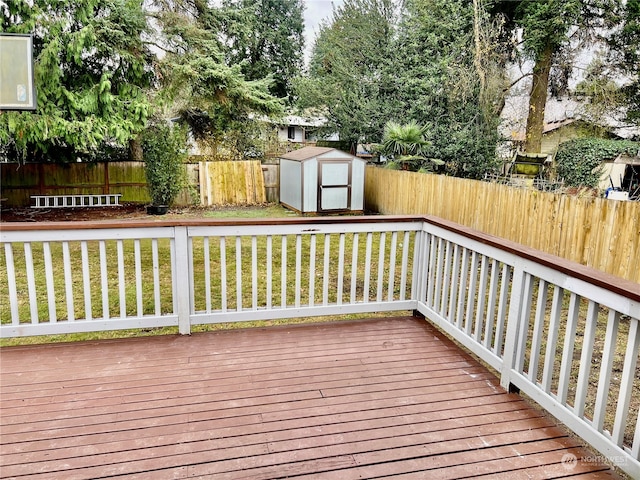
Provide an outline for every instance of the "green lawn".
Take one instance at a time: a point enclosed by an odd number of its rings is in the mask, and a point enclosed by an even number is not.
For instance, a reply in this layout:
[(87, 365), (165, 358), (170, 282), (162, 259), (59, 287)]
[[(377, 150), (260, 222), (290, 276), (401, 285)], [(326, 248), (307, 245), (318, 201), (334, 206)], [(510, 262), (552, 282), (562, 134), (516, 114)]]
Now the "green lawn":
[[(50, 245), (56, 316), (61, 322), (67, 318), (67, 306), (65, 292), (66, 283), (72, 283), (76, 292), (73, 308), (75, 318), (88, 318), (82, 293), (85, 276), (90, 284), (91, 298), (90, 318), (102, 318), (106, 307), (109, 317), (120, 317), (118, 260), (121, 250), (124, 261), (125, 307), (128, 316), (135, 316), (138, 312), (134, 250), (139, 249), (143, 279), (141, 308), (143, 315), (154, 314), (152, 241), (126, 239), (118, 245), (116, 241), (106, 241), (102, 246), (99, 241), (69, 242), (70, 269), (65, 272), (63, 246), (57, 242)], [(337, 300), (339, 235), (329, 236), (331, 248), (328, 272), (324, 271), (324, 235), (317, 235), (315, 257), (310, 259), (310, 237), (302, 236), (301, 283), (299, 290), (295, 288), (296, 237), (287, 235), (287, 305), (294, 305), (297, 295), (302, 305), (309, 304), (311, 268), (315, 271), (314, 301), (316, 305), (323, 301), (322, 281), (327, 278), (330, 304)], [(170, 213), (166, 218), (277, 218), (298, 216), (278, 204), (258, 207), (183, 210)], [(0, 340), (0, 345), (73, 341), (177, 333), (175, 327), (158, 329), (126, 330), (66, 335), (58, 335)], [(34, 282), (36, 287), (39, 321), (48, 321), (49, 307), (43, 242), (34, 242), (31, 247), (34, 264)], [(172, 311), (172, 288), (170, 278), (170, 241), (159, 239), (158, 244), (158, 256), (162, 313)], [(195, 306), (198, 311), (205, 310), (205, 247), (203, 238), (195, 238), (193, 243)], [(359, 299), (364, 296), (363, 268), (351, 270), (354, 234), (346, 234), (344, 239), (344, 281), (342, 293), (346, 302), (350, 294), (352, 275), (356, 275), (356, 291)], [(14, 263), (19, 275), (16, 282), (16, 288), (20, 294), (19, 310), (21, 321), (29, 322), (28, 286), (25, 254), (21, 245), (14, 245)], [(220, 240), (213, 236), (209, 242), (212, 310), (221, 309)], [(228, 308), (235, 308), (238, 293), (236, 286), (236, 244), (234, 239), (228, 238), (225, 247), (227, 262), (226, 294)], [(243, 287), (242, 298), (243, 309), (252, 305), (251, 286), (251, 237), (242, 237), (241, 246), (242, 250), (241, 261)], [(371, 315), (349, 315), (351, 316), (303, 318), (194, 327), (194, 331), (250, 326), (357, 318)], [(278, 306), (281, 302), (281, 280), (282, 236), (273, 236), (273, 274), (271, 303)], [(266, 305), (266, 237), (258, 237), (258, 305)], [(371, 250), (371, 281), (368, 293), (370, 299), (376, 296), (380, 235), (374, 233)], [(99, 260), (101, 255), (105, 256), (108, 267), (107, 288), (109, 295), (108, 307), (102, 304), (103, 283)], [(5, 256), (0, 254), (0, 291), (8, 291)], [(6, 301), (0, 304), (0, 321), (5, 324), (11, 321), (10, 307)], [(365, 258), (365, 235), (359, 235), (358, 262), (361, 266)], [(384, 254), (388, 258), (391, 238), (387, 236)], [(82, 255), (89, 259), (87, 272), (83, 272)], [(396, 292), (399, 287), (400, 267), (396, 265)], [(387, 286), (385, 282), (384, 291), (386, 296)]]
[(202, 216), (206, 218), (270, 218), (293, 217), (297, 217), (298, 214), (285, 208), (278, 204), (270, 204), (263, 207), (226, 208), (208, 210), (204, 212)]

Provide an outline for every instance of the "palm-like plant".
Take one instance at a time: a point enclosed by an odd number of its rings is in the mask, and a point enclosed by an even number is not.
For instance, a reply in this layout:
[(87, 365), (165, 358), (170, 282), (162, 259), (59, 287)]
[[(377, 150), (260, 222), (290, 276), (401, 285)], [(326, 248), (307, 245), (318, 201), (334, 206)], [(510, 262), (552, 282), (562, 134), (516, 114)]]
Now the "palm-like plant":
[(444, 163), (436, 159), (430, 159), (425, 156), (432, 143), (425, 139), (426, 127), (420, 126), (414, 120), (406, 124), (401, 124), (391, 121), (386, 124), (384, 131), (383, 140), (380, 151), (384, 155), (391, 158), (393, 165), (401, 165), (404, 170), (410, 167), (414, 170), (427, 167), (428, 169), (433, 164), (439, 165)]

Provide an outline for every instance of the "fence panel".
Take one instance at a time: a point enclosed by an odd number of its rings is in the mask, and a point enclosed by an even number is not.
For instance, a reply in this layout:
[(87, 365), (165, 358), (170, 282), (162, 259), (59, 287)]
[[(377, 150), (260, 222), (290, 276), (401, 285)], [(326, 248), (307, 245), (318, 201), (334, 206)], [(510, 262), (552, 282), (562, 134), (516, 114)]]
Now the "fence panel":
[[(2, 182), (2, 193), (6, 205), (13, 206), (29, 206), (31, 195), (95, 195), (111, 193), (122, 193), (121, 188), (130, 186), (135, 195), (127, 201), (138, 201), (140, 193), (146, 194), (146, 190), (139, 187), (145, 185), (143, 164), (136, 162), (116, 162), (112, 164), (101, 162), (99, 163), (36, 164), (0, 163), (0, 167)], [(140, 176), (140, 171), (142, 176), (142, 183), (135, 179)]]
[(200, 162), (200, 196), (202, 205), (257, 204), (266, 203), (266, 199), (263, 172), (259, 161), (239, 161), (235, 162)]
[(279, 203), (279, 197), (280, 188), (279, 183), (279, 164), (273, 163), (268, 164), (263, 164), (262, 167), (266, 197), (267, 202), (274, 203)]
[(617, 276), (640, 283), (640, 202), (627, 202), (596, 198), (583, 198), (515, 188), (497, 184), (444, 176), (367, 167), (365, 181), (365, 203), (367, 209), (384, 214), (428, 214), (459, 223), (486, 233), (514, 241)]
[[(144, 162), (100, 162), (96, 163), (48, 164), (34, 164), (0, 163), (0, 176), (2, 187), (3, 206), (25, 207), (30, 205), (32, 195), (77, 195), (122, 194), (121, 201), (125, 203), (149, 203), (150, 199), (146, 186)], [(188, 205), (194, 203), (192, 190), (197, 191), (195, 196), (197, 202), (198, 178), (198, 164), (185, 164), (188, 186), (177, 196), (176, 205)]]

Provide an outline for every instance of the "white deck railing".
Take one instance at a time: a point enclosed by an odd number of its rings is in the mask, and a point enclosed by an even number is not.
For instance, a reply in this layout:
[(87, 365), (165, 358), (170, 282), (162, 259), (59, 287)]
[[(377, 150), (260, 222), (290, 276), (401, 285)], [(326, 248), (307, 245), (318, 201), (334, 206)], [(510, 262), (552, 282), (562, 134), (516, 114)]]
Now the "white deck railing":
[(602, 453), (610, 461), (634, 477), (640, 477), (640, 421), (638, 416), (640, 328), (640, 286), (533, 250), (433, 218), (413, 217), (345, 217), (332, 218), (238, 221), (144, 222), (110, 223), (4, 224), (0, 236), (5, 252), (0, 264), (0, 313), (2, 337), (172, 326), (187, 335), (196, 324), (414, 309), (425, 316), (498, 371), (504, 387), (525, 392)]

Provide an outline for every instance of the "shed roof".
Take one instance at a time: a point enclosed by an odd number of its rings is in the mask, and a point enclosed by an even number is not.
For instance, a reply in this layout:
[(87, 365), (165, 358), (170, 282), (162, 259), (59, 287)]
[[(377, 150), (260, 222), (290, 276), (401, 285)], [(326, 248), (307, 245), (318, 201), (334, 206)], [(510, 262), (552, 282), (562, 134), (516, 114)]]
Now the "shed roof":
[(335, 148), (325, 147), (308, 146), (282, 155), (280, 158), (288, 159), (290, 160), (303, 161), (312, 158), (325, 153), (336, 150)]

